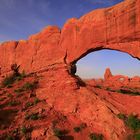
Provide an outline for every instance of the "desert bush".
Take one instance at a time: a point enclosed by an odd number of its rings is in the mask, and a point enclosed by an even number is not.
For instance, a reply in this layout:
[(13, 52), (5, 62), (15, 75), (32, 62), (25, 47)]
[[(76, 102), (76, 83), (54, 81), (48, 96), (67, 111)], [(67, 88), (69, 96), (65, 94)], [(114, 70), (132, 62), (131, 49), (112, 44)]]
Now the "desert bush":
[(14, 92), (18, 94), (24, 91), (25, 90), (21, 87), (22, 88), (15, 89)]
[(16, 80), (16, 76), (14, 75), (8, 75), (10, 76), (6, 76), (2, 82), (2, 87), (6, 87), (12, 85)]
[(103, 140), (103, 135), (101, 134), (91, 133), (89, 136), (90, 140)]
[(35, 105), (41, 101), (37, 98), (36, 99), (35, 97), (34, 102)]
[(137, 116), (131, 115), (129, 115), (127, 121), (126, 120), (126, 125), (132, 129), (132, 130), (136, 131), (140, 129), (140, 119), (137, 118)]
[(25, 70), (24, 72), (23, 70), (21, 74), (20, 72), (18, 76), (17, 77), (18, 82), (19, 81), (25, 78), (26, 76)]
[(39, 118), (38, 114), (32, 114), (30, 117), (31, 120), (38, 120)]
[(138, 118), (137, 117), (137, 116), (132, 114), (128, 116), (128, 117), (121, 113), (117, 115), (118, 117), (119, 118), (123, 120), (127, 126), (133, 130), (134, 131), (140, 130), (140, 119)]
[(13, 86), (12, 85), (8, 85), (7, 88), (12, 88)]
[(73, 128), (74, 132), (78, 132), (77, 133), (81, 131), (81, 128), (79, 127), (75, 127)]
[(23, 86), (13, 91), (18, 94), (19, 93), (29, 90), (33, 90), (37, 87), (37, 83), (35, 82), (29, 83), (31, 82), (26, 82)]
[(52, 125), (55, 129), (56, 125), (60, 122), (58, 120), (54, 120), (52, 121)]
[(8, 76), (5, 77), (2, 82), (2, 87), (6, 87), (11, 88), (13, 83), (17, 80), (21, 80), (26, 77), (26, 74), (24, 73), (19, 73), (18, 75), (14, 74), (12, 74)]
[(21, 103), (14, 100), (12, 101), (11, 101), (7, 104), (10, 106), (16, 106), (20, 104)]
[(136, 95), (140, 95), (140, 93), (137, 91), (132, 91), (128, 89), (121, 89), (116, 92), (118, 92), (124, 94)]
[(60, 137), (66, 136), (65, 135), (69, 132), (66, 130), (62, 130), (58, 128), (54, 128), (53, 131), (55, 136)]
[(22, 88), (25, 90), (34, 90), (37, 86), (37, 82), (35, 81), (31, 83), (29, 82), (25, 83)]
[(14, 96), (12, 94), (8, 94), (7, 97), (12, 98)]
[(18, 128), (14, 129), (12, 132), (13, 134), (17, 134), (18, 132)]
[(78, 126), (73, 128), (74, 131), (78, 133), (79, 132), (86, 128), (88, 126), (84, 123), (82, 123)]
[(134, 134), (134, 136), (133, 136), (135, 140), (140, 140), (140, 133), (136, 133), (138, 134)]
[(38, 113), (33, 113), (29, 115), (27, 114), (25, 115), (25, 119), (27, 120), (31, 119), (29, 120), (38, 120), (40, 118)]
[(26, 134), (27, 132), (27, 128), (24, 126), (21, 127), (21, 132), (22, 134)]
[(27, 102), (25, 105), (26, 109), (27, 108), (34, 105), (33, 104), (32, 102)]
[(0, 100), (0, 101), (4, 101), (5, 99), (5, 97), (1, 97)]
[(102, 87), (99, 85), (97, 85), (93, 87), (101, 89)]
[(118, 116), (117, 117), (120, 119), (125, 120), (126, 118), (126, 116), (124, 114), (120, 113), (116, 115)]
[(16, 139), (12, 136), (8, 135), (6, 138), (6, 140), (14, 140)]

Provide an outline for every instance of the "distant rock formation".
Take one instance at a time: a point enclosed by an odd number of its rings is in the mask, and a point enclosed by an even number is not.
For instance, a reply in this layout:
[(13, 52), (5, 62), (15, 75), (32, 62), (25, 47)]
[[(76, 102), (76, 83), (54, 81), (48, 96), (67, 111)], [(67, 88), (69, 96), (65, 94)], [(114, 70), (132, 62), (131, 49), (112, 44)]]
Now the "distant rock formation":
[(112, 75), (112, 74), (109, 68), (107, 68), (104, 75), (104, 81), (100, 84), (102, 84), (102, 86), (111, 88), (112, 87), (114, 89), (121, 89), (119, 88), (124, 87), (135, 88), (133, 89), (139, 88), (140, 90), (140, 77), (138, 76), (137, 76), (130, 78), (128, 76), (120, 75)]
[(112, 77), (112, 74), (110, 68), (108, 68), (105, 70), (104, 79), (107, 80), (111, 77)]

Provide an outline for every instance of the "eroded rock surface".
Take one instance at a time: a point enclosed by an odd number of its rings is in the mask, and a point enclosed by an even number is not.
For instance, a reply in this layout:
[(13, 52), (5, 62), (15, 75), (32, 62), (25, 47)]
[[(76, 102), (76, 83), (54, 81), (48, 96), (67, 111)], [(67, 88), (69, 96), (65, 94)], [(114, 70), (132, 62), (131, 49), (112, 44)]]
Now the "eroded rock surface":
[(104, 77), (105, 80), (109, 80), (112, 76), (112, 74), (110, 70), (110, 68), (107, 68), (105, 72)]
[[(138, 76), (131, 77), (131, 78), (127, 76), (121, 75), (112, 75), (110, 69), (106, 69), (104, 76), (104, 81), (102, 78), (102, 82), (100, 82), (101, 85), (107, 88), (108, 86), (108, 88), (112, 88), (118, 90), (122, 88), (126, 88), (124, 87), (135, 90), (139, 92), (140, 90), (140, 77)], [(98, 81), (97, 79), (95, 83), (98, 84), (97, 81)]]
[[(124, 140), (127, 134), (127, 130), (123, 122), (115, 116), (121, 111), (115, 107), (108, 102), (105, 101), (99, 97), (94, 93), (82, 85), (80, 81), (74, 76), (69, 73), (69, 66), (76, 63), (79, 59), (91, 52), (103, 49), (107, 49), (116, 50), (128, 53), (133, 57), (140, 59), (140, 0), (125, 0), (125, 1), (112, 7), (96, 10), (89, 13), (83, 16), (79, 19), (73, 18), (67, 21), (62, 30), (55, 26), (49, 26), (44, 29), (40, 32), (36, 34), (29, 37), (28, 40), (13, 41), (5, 42), (0, 45), (0, 69), (1, 79), (6, 75), (11, 72), (10, 65), (15, 64), (20, 65), (20, 71), (24, 71), (27, 73), (35, 73), (38, 75), (42, 76), (36, 94), (39, 99), (45, 99), (49, 105), (53, 107), (57, 110), (65, 114), (74, 114), (80, 119), (85, 121), (87, 125), (91, 126), (99, 132), (102, 133), (107, 140)], [(138, 80), (136, 77), (134, 81)]]

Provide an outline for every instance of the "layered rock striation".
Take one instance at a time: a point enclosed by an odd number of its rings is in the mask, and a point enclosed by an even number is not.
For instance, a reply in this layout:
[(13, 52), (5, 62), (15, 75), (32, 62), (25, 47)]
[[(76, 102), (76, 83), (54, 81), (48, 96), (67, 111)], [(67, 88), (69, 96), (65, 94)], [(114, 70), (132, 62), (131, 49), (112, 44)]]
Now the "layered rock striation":
[(40, 32), (36, 34), (31, 36), (26, 40), (3, 42), (5, 43), (0, 44), (0, 71), (1, 77), (3, 77), (11, 72), (11, 65), (14, 64), (20, 65), (20, 71), (24, 71), (27, 73), (35, 73), (42, 76), (40, 83), (39, 88), (36, 93), (37, 97), (41, 99), (45, 99), (49, 105), (53, 107), (57, 110), (65, 114), (69, 114), (73, 113), (80, 119), (104, 135), (107, 140), (124, 140), (126, 136), (127, 132), (127, 128), (121, 120), (117, 118), (117, 114), (121, 112), (111, 104), (100, 98), (95, 94), (84, 86), (84, 84), (78, 78), (71, 74), (75, 73), (76, 68), (72, 66), (74, 66), (77, 61), (89, 53), (92, 52), (104, 49), (108, 49), (121, 51), (129, 54), (133, 57), (140, 59), (140, 0), (126, 0), (112, 7), (92, 11), (78, 19), (75, 18), (69, 19), (61, 30), (55, 26), (49, 26), (45, 28)]

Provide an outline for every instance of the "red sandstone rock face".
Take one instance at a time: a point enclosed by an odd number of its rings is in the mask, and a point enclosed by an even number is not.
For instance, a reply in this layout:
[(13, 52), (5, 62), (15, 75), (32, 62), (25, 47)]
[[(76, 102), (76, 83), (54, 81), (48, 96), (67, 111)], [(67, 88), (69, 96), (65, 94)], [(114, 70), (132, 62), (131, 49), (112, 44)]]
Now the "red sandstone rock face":
[(112, 77), (112, 72), (111, 74), (110, 68), (107, 68), (104, 75), (104, 79), (107, 80)]
[(100, 85), (105, 87), (112, 88), (118, 90), (121, 88), (126, 87), (137, 90), (138, 91), (140, 91), (140, 77), (138, 76), (137, 76), (130, 78), (128, 76), (118, 75), (112, 75), (110, 69), (106, 69), (104, 76), (104, 81), (102, 83), (98, 84), (98, 83), (97, 79), (94, 85)]
[[(115, 107), (108, 102), (104, 100), (99, 97), (92, 91), (86, 88), (81, 86), (83, 84), (75, 77), (71, 76), (68, 71), (70, 63), (74, 63), (78, 60), (83, 57), (90, 52), (103, 49), (110, 49), (125, 52), (140, 60), (140, 0), (127, 0), (115, 6), (109, 8), (96, 10), (89, 13), (78, 19), (73, 18), (67, 21), (61, 31), (58, 27), (50, 26), (46, 28), (39, 33), (35, 35), (30, 36), (28, 40), (14, 41), (5, 42), (0, 45), (0, 60), (1, 74), (4, 75), (10, 73), (11, 64), (17, 63), (20, 67), (20, 71), (25, 70), (26, 73), (35, 72), (43, 77), (41, 78), (39, 88), (36, 93), (37, 97), (41, 99), (45, 99), (49, 105), (53, 107), (57, 110), (65, 114), (74, 114), (76, 117), (90, 125), (99, 132), (103, 134), (107, 140), (124, 140), (127, 133), (127, 130), (123, 122), (115, 116), (121, 111)], [(133, 82), (137, 81), (136, 77)]]
[(28, 72), (38, 71), (44, 69), (50, 65), (58, 63), (64, 63), (64, 62), (68, 63), (75, 62), (82, 57), (89, 53), (89, 52), (104, 49), (111, 49), (120, 51), (125, 52), (139, 59), (140, 59), (140, 9), (139, 4), (140, 6), (140, 0), (127, 0), (115, 6), (103, 9), (96, 10), (89, 13), (85, 15), (79, 19), (73, 18), (67, 21), (61, 31), (58, 27), (54, 26), (49, 26), (42, 30), (40, 33), (30, 36), (27, 41), (13, 41), (2, 43), (0, 46), (0, 60), (1, 73), (7, 73), (10, 69), (10, 64), (15, 63), (20, 64), (22, 69), (26, 70)]

